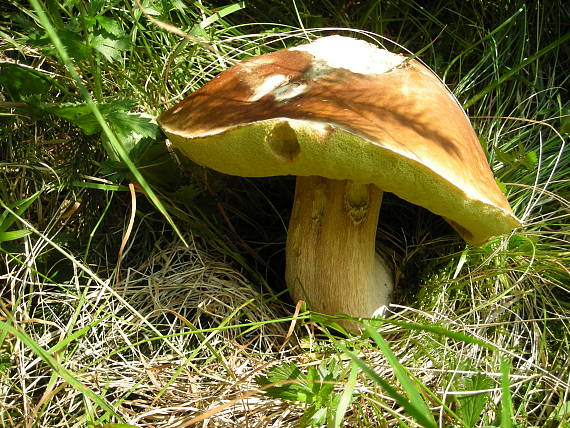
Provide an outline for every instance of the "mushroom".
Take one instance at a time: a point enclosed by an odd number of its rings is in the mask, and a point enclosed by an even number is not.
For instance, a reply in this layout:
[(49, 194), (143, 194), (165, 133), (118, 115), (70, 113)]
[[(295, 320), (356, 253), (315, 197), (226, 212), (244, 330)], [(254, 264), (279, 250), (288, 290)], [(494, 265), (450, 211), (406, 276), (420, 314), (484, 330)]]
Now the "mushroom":
[(393, 272), (375, 251), (376, 231), (383, 192), (389, 192), (442, 216), (469, 244), (480, 245), (493, 236), (507, 233), (520, 224), (495, 181), (477, 137), (464, 111), (441, 80), (418, 61), (386, 51), (364, 41), (340, 36), (328, 36), (308, 44), (281, 50), (242, 61), (220, 74), (207, 84), (161, 115), (158, 120), (170, 141), (184, 154), (197, 163), (227, 174), (248, 177), (296, 175), (296, 187), (286, 246), (286, 282), (294, 300), (305, 300), (313, 310), (328, 314), (342, 313), (355, 317), (370, 317), (380, 314), (389, 303), (393, 285)]

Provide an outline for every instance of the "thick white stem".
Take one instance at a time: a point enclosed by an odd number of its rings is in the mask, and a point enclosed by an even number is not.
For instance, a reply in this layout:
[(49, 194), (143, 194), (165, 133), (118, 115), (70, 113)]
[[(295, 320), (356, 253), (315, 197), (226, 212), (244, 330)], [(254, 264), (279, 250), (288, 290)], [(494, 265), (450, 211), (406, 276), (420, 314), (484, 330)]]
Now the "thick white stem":
[(306, 301), (311, 309), (321, 313), (332, 314), (342, 313), (357, 317), (370, 317), (379, 314), (388, 303), (393, 285), (392, 273), (388, 270), (382, 259), (375, 254), (375, 238), (382, 196), (382, 192), (374, 185), (365, 185), (346, 180), (333, 180), (312, 176), (297, 178), (294, 204), (289, 227), (286, 251), (286, 281), (293, 299)]

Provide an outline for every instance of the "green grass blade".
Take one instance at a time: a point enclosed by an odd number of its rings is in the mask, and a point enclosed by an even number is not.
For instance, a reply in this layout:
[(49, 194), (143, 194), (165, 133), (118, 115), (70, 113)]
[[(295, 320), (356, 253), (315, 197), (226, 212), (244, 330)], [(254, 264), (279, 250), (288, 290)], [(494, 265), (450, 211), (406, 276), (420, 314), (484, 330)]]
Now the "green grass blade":
[(501, 428), (510, 428), (514, 425), (512, 424), (513, 418), (513, 405), (512, 398), (510, 390), (510, 384), (509, 377), (510, 369), (511, 365), (509, 360), (505, 359), (501, 363), (501, 387), (502, 391), (501, 408)]
[(73, 342), (76, 341), (88, 332), (103, 322), (109, 319), (111, 315), (107, 315), (99, 319), (97, 319), (60, 341), (55, 345), (49, 349), (48, 353), (55, 353), (65, 349)]
[(104, 411), (112, 415), (121, 421), (123, 421), (119, 414), (100, 397), (82, 383), (68, 370), (59, 363), (51, 354), (47, 352), (41, 347), (24, 332), (7, 322), (0, 321), (0, 331), (6, 332), (18, 338), (25, 346), (31, 350), (47, 364), (62, 378), (69, 384), (79, 391), (96, 404)]
[(107, 184), (99, 183), (88, 182), (78, 181), (73, 181), (70, 185), (75, 187), (95, 189), (106, 191), (129, 191), (128, 186), (122, 185)]
[(450, 61), (443, 74), (445, 77), (449, 72), (455, 63), (465, 56), (465, 55), (476, 47), (492, 37), (493, 35), (497, 33), (508, 25), (519, 15), (523, 12), (524, 8), (522, 7), (516, 10), (515, 13), (505, 20), (498, 26), (482, 38), (477, 40), (461, 52), (455, 58)]
[(10, 241), (17, 240), (26, 236), (32, 233), (31, 231), (23, 229), (19, 229), (21, 230), (16, 230), (5, 232), (0, 232), (0, 243)]
[(359, 371), (359, 367), (353, 360), (351, 369), (348, 380), (340, 398), (334, 417), (333, 422), (333, 427), (338, 428), (342, 425), (343, 419), (350, 404), (352, 399), (357, 378)]
[(487, 94), (521, 71), (525, 67), (538, 59), (545, 54), (570, 40), (570, 32), (562, 36), (558, 39), (545, 47), (539, 50), (533, 55), (532, 55), (505, 73), (494, 82), (490, 84), (481, 91), (473, 96), (468, 101), (464, 103), (464, 108), (467, 109), (478, 101)]
[(81, 79), (64, 46), (43, 9), (38, 0), (30, 0), (32, 6), (38, 15), (38, 18), (55, 47), (60, 58), (63, 63), (75, 82), (83, 98), (91, 110), (114, 149), (146, 193), (148, 197), (167, 221), (183, 242), (187, 245), (186, 241), (158, 197), (131, 160), (123, 146), (110, 128)]
[(216, 11), (213, 15), (209, 16), (205, 19), (199, 24), (200, 28), (205, 29), (218, 21), (231, 14), (245, 8), (245, 1), (241, 1), (227, 6), (225, 6)]
[(459, 341), (475, 345), (477, 345), (490, 350), (496, 350), (497, 348), (493, 344), (485, 342), (479, 339), (467, 334), (450, 330), (444, 327), (436, 325), (423, 324), (386, 319), (387, 320), (382, 320), (382, 322), (400, 327), (406, 330), (415, 330), (424, 331), (443, 336)]
[(422, 426), (428, 428), (436, 428), (437, 426), (431, 414), (427, 415), (424, 413), (423, 409), (417, 407), (404, 396), (400, 394), (397, 390), (374, 371), (371, 367), (343, 345), (337, 341), (336, 346), (350, 358), (370, 379), (378, 385), (399, 405), (403, 407), (407, 414), (409, 416), (417, 421)]
[(4, 232), (17, 220), (17, 216), (21, 216), (30, 206), (41, 194), (44, 190), (41, 190), (26, 198), (6, 205), (10, 208), (15, 210), (16, 216), (10, 216), (9, 210), (5, 210), (0, 216), (0, 232)]
[(437, 426), (432, 414), (418, 390), (408, 375), (407, 372), (403, 366), (398, 360), (386, 342), (376, 330), (365, 324), (366, 331), (378, 346), (392, 367), (396, 376), (406, 393), (410, 401), (411, 405), (424, 415), (426, 420), (429, 421), (430, 426)]

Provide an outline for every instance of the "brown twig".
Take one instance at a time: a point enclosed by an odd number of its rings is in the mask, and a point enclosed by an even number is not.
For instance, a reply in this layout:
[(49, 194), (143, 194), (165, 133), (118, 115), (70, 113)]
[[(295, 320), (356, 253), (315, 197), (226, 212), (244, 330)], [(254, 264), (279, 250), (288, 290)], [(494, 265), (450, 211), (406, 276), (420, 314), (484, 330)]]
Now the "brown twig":
[(120, 268), (123, 256), (123, 252), (126, 245), (131, 234), (135, 218), (136, 212), (136, 194), (135, 187), (134, 183), (129, 183), (129, 188), (131, 196), (131, 214), (127, 228), (123, 236), (120, 248), (118, 254), (118, 260), (117, 264), (116, 269), (115, 283), (117, 284), (120, 279)]

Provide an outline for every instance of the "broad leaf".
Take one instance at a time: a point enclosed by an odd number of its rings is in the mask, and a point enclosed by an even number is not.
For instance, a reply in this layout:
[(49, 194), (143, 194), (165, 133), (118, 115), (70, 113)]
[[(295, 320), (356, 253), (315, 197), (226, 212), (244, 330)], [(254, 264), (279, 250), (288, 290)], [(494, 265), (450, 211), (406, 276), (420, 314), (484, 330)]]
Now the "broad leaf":
[(128, 38), (116, 38), (108, 36), (99, 31), (90, 41), (90, 46), (105, 57), (110, 62), (117, 61), (122, 58), (122, 52), (128, 49), (130, 45)]
[(269, 370), (266, 376), (259, 376), (254, 379), (260, 386), (265, 387), (274, 383), (279, 385), (267, 387), (266, 392), (269, 396), (294, 402), (299, 401), (311, 404), (314, 400), (314, 394), (311, 389), (307, 386), (307, 376), (299, 370), (295, 364), (286, 363), (279, 366), (274, 367)]
[(481, 419), (481, 413), (489, 399), (489, 392), (474, 393), (469, 391), (483, 391), (492, 387), (493, 383), (490, 378), (482, 374), (474, 374), (474, 375), (463, 377), (456, 383), (455, 388), (457, 392), (466, 392), (466, 395), (454, 395), (457, 406), (457, 412), (465, 424), (470, 427), (474, 427)]
[(39, 99), (43, 99), (53, 85), (53, 80), (41, 72), (14, 64), (6, 63), (0, 69), (0, 83), (7, 98), (13, 101), (23, 101), (28, 97), (34, 95)]

